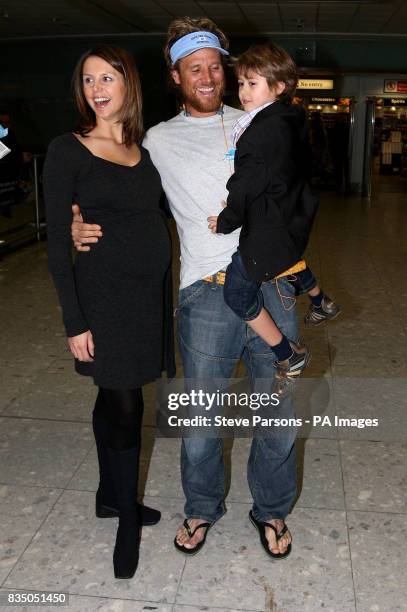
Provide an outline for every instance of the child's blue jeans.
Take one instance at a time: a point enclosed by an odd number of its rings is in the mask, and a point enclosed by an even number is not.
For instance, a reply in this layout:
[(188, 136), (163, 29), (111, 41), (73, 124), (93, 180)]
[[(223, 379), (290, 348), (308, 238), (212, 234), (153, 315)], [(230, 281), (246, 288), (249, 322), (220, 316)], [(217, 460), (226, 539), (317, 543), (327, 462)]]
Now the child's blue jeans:
[[(247, 321), (254, 320), (259, 315), (263, 305), (263, 296), (260, 289), (261, 283), (250, 278), (248, 274), (240, 254), (239, 249), (232, 255), (232, 260), (227, 269), (224, 290), (224, 299), (226, 303), (240, 319)], [(297, 294), (306, 293), (318, 284), (312, 272), (308, 267), (295, 275), (287, 276), (287, 280), (291, 282), (295, 287)]]
[(227, 269), (224, 290), (224, 299), (226, 303), (240, 319), (247, 321), (253, 320), (259, 315), (264, 303), (262, 293), (260, 290), (261, 283), (251, 279), (248, 275), (240, 254), (239, 249), (232, 255), (232, 260)]

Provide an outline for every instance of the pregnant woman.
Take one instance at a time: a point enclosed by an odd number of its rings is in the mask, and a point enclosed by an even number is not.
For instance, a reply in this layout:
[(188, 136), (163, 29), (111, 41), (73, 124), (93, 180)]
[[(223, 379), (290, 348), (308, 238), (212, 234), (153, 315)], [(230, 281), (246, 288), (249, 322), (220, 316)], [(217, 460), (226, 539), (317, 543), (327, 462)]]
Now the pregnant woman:
[[(161, 181), (147, 151), (139, 145), (143, 135), (141, 89), (137, 70), (130, 55), (122, 49), (101, 46), (86, 53), (76, 65), (73, 80), (75, 101), (79, 112), (79, 121), (75, 132), (62, 135), (50, 143), (44, 169), (44, 190), (47, 215), (49, 267), (58, 293), (70, 349), (74, 356), (77, 373), (92, 376), (99, 390), (93, 414), (93, 424), (99, 460), (100, 482), (96, 498), (96, 513), (99, 517), (120, 516), (113, 558), (115, 578), (131, 578), (138, 565), (140, 526), (159, 522), (160, 512), (137, 504), (138, 470), (143, 409), (142, 386), (160, 376), (165, 369), (170, 377), (174, 375), (171, 316), (171, 285), (170, 278), (171, 242), (164, 215), (160, 208)], [(72, 264), (70, 228), (72, 202), (79, 203), (85, 222), (103, 225), (103, 238), (88, 252), (78, 253)]]

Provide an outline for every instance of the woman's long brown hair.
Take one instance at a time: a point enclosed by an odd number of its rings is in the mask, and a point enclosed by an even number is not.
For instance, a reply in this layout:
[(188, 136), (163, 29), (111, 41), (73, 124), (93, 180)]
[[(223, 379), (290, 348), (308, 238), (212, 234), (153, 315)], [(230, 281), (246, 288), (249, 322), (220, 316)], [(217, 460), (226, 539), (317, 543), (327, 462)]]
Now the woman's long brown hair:
[(72, 83), (75, 103), (79, 113), (79, 118), (76, 128), (76, 132), (85, 137), (96, 125), (96, 115), (87, 102), (83, 90), (83, 67), (86, 60), (92, 56), (99, 57), (107, 62), (124, 77), (125, 88), (125, 96), (119, 119), (123, 125), (123, 140), (126, 146), (130, 147), (133, 143), (140, 143), (144, 135), (142, 111), (142, 97), (140, 80), (137, 68), (132, 56), (123, 49), (105, 45), (101, 45), (84, 53), (77, 63), (73, 74)]

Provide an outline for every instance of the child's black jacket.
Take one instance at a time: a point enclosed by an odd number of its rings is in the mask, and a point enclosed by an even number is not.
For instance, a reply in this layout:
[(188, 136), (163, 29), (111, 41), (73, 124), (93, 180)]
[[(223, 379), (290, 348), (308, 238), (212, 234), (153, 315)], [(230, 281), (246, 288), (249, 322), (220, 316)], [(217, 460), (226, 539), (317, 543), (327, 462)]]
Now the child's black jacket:
[(218, 217), (217, 232), (227, 234), (242, 226), (239, 248), (248, 273), (254, 280), (261, 281), (269, 280), (292, 266), (301, 259), (305, 250), (318, 205), (318, 200), (311, 190), (307, 180), (311, 154), (307, 136), (305, 113), (301, 108), (276, 101), (258, 113), (238, 141), (235, 159), (235, 172), (226, 184), (229, 191), (227, 206)]

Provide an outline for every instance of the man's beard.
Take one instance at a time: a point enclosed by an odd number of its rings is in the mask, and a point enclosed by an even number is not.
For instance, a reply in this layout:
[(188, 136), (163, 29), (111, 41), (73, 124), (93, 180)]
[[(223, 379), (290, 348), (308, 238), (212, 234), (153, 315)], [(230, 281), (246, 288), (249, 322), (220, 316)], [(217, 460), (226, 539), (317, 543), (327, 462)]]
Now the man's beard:
[(206, 99), (195, 94), (191, 96), (188, 95), (188, 92), (181, 91), (184, 103), (188, 106), (201, 113), (206, 113), (215, 112), (221, 107), (224, 90), (223, 85), (217, 92), (216, 90), (216, 95), (208, 99)]

